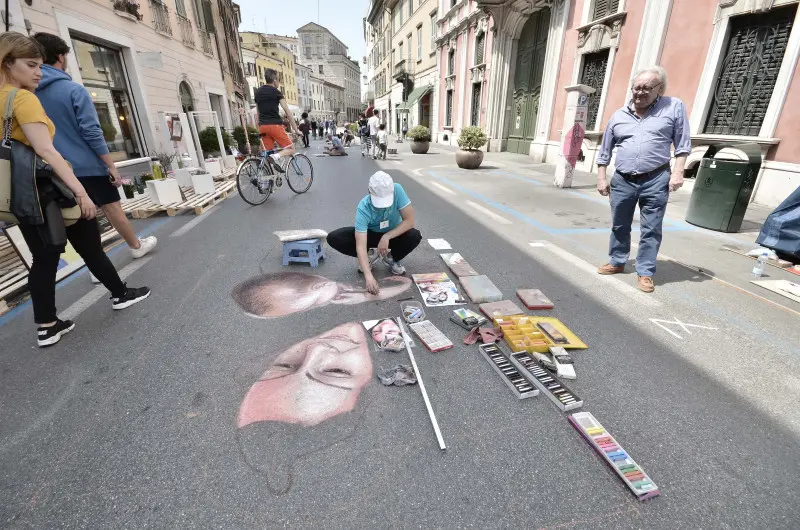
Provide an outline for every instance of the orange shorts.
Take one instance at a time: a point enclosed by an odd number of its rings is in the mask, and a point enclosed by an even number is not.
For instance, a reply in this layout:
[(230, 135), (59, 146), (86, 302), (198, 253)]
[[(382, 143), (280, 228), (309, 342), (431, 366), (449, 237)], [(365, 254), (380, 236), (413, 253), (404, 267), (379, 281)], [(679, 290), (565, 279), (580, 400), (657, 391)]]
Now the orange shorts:
[(267, 150), (273, 150), (276, 141), (280, 148), (286, 148), (292, 145), (292, 141), (288, 136), (283, 126), (284, 125), (271, 124), (273, 125), (259, 125), (259, 131), (263, 144)]

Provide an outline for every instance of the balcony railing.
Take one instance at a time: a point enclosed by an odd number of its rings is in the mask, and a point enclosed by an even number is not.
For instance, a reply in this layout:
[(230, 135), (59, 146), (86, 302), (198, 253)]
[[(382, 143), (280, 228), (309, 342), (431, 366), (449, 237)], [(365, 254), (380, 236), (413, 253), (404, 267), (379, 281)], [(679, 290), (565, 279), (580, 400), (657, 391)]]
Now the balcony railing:
[(212, 56), (214, 55), (212, 42), (210, 33), (207, 32), (202, 29), (201, 28), (200, 33), (202, 44), (203, 53)]
[(178, 23), (181, 33), (181, 37), (183, 44), (191, 47), (195, 47), (195, 41), (193, 29), (191, 21), (186, 17), (182, 15), (178, 14), (177, 17)]
[(394, 72), (394, 79), (409, 77), (413, 75), (413, 65), (408, 63), (405, 59), (395, 65)]
[(150, 0), (149, 3), (153, 18), (153, 27), (158, 32), (172, 36), (172, 30), (167, 6), (160, 0)]

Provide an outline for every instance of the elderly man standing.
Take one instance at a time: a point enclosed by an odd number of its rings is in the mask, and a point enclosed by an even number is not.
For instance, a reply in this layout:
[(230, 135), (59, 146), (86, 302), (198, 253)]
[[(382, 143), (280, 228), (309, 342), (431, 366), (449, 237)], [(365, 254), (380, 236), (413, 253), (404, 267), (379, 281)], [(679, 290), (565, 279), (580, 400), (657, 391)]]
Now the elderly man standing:
[[(612, 233), (610, 238), (609, 263), (598, 268), (598, 273), (606, 275), (622, 273), (630, 253), (631, 228), (635, 207), (639, 204), (641, 233), (636, 263), (639, 290), (649, 293), (655, 290), (653, 278), (656, 268), (656, 259), (662, 239), (662, 224), (670, 192), (677, 191), (683, 184), (686, 159), (691, 150), (689, 122), (684, 104), (680, 99), (664, 96), (667, 84), (666, 72), (660, 67), (651, 67), (634, 75), (631, 88), (632, 98), (629, 104), (615, 112), (607, 125), (598, 158), (598, 193), (609, 197), (612, 211)], [(610, 181), (607, 180), (607, 168), (614, 148), (616, 148), (615, 172)], [(674, 144), (675, 163), (670, 172), (671, 144)]]

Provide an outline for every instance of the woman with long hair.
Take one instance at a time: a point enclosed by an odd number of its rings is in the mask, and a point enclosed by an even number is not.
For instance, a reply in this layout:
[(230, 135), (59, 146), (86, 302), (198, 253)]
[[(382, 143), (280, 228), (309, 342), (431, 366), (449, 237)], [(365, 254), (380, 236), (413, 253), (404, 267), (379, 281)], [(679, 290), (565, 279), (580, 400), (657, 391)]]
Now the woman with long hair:
[[(103, 249), (98, 226), (95, 220), (96, 210), (86, 191), (69, 166), (53, 146), (54, 126), (37, 98), (33, 93), (42, 77), (40, 69), (44, 52), (35, 40), (16, 32), (6, 32), (0, 36), (0, 109), (5, 108), (6, 101), (12, 91), (16, 91), (13, 103), (13, 117), (11, 138), (30, 147), (51, 166), (53, 171), (74, 194), (82, 215), (81, 219), (65, 228), (66, 237), (91, 271), (110, 291), (113, 309), (125, 309), (150, 295), (149, 288), (129, 288), (123, 283)], [(37, 330), (37, 340), (40, 347), (50, 346), (58, 342), (61, 336), (74, 328), (74, 322), (58, 319), (55, 305), (55, 284), (60, 255), (65, 251), (66, 242), (53, 242), (41, 225), (23, 223), (19, 227), (33, 258), (28, 282)], [(25, 194), (40, 206), (45, 223), (63, 223), (63, 217), (48, 216), (47, 204), (54, 199), (38, 195), (38, 190)], [(23, 191), (14, 189), (13, 193), (17, 194)]]

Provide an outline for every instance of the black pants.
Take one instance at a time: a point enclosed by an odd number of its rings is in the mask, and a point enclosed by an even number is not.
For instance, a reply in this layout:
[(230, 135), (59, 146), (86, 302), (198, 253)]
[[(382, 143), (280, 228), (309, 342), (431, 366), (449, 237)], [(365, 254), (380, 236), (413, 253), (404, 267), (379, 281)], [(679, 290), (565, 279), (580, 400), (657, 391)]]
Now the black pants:
[(309, 147), (309, 133), (307, 130), (305, 133), (304, 131), (302, 136), (303, 140), (303, 143), (305, 147)]
[[(401, 261), (417, 247), (421, 241), (422, 237), (420, 231), (415, 228), (413, 228), (389, 241), (389, 246), (392, 256), (395, 261)], [(357, 257), (354, 227), (344, 227), (331, 232), (327, 237), (327, 241), (329, 246), (343, 254), (354, 257)], [(367, 248), (376, 248), (381, 238), (384, 234), (380, 232), (367, 231)]]
[[(32, 266), (28, 278), (28, 283), (33, 307), (35, 323), (42, 324), (55, 321), (57, 317), (55, 298), (56, 275), (63, 247), (43, 244), (36, 227), (28, 225), (19, 225), (20, 230), (28, 246), (33, 258)], [(82, 219), (66, 228), (67, 238), (75, 250), (83, 259), (90, 272), (116, 297), (124, 295), (126, 288), (103, 249), (98, 225), (96, 221)]]

